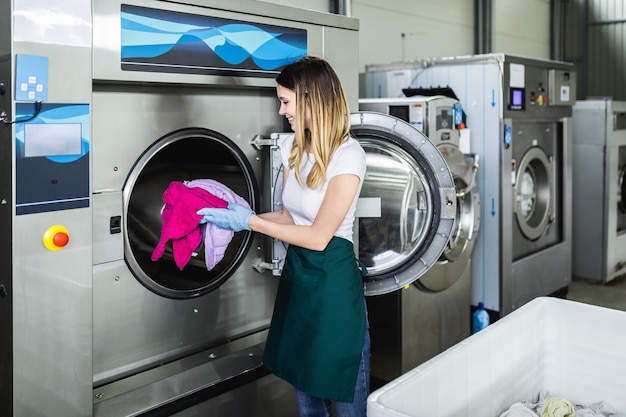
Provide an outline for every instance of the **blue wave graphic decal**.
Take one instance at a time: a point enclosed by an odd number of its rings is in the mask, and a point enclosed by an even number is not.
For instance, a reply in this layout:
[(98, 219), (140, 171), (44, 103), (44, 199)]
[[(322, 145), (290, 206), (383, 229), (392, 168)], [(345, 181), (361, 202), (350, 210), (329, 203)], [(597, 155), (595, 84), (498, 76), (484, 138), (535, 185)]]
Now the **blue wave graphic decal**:
[(239, 76), (273, 77), (281, 68), (307, 54), (307, 30), (246, 22), (126, 5), (121, 5), (121, 58), (123, 70), (215, 74), (223, 74)]

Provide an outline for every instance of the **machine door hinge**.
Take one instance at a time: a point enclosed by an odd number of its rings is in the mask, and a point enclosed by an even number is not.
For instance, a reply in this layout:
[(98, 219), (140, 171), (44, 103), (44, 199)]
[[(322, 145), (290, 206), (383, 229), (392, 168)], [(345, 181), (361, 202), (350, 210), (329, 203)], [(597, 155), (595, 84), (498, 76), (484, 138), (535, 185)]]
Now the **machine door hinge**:
[(279, 275), (282, 271), (282, 261), (277, 259), (273, 260), (271, 263), (258, 259), (252, 263), (253, 268), (259, 272), (259, 273), (263, 273), (265, 270), (269, 270), (273, 272), (273, 275)]
[(265, 138), (261, 135), (257, 135), (251, 140), (251, 144), (258, 150), (262, 150), (263, 146), (277, 146), (278, 144), (279, 134), (275, 133), (272, 133), (269, 138)]
[(257, 135), (249, 142), (258, 150), (262, 150), (263, 146), (278, 147), (280, 146), (280, 142), (283, 138), (294, 133), (270, 133), (269, 138), (261, 135)]

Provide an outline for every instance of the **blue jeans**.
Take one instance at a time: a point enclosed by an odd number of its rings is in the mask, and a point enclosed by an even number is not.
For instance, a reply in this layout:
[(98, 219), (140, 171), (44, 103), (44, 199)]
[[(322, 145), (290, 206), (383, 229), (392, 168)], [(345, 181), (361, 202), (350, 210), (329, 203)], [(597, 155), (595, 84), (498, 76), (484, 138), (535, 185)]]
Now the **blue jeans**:
[[(342, 402), (335, 401), (335, 409), (337, 417), (366, 417), (367, 399), (369, 394), (370, 370), (370, 336), (368, 326), (365, 328), (365, 334), (358, 374), (355, 389), (354, 398), (352, 403)], [(331, 417), (331, 401), (315, 397), (295, 389), (296, 399), (300, 417)]]

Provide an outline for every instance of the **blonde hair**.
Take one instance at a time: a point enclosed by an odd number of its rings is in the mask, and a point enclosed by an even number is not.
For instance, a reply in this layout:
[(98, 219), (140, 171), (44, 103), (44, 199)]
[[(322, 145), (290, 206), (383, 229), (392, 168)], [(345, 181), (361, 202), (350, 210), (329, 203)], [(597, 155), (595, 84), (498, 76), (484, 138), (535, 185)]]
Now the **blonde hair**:
[[(295, 138), (289, 159), (289, 168), (294, 170), (297, 181), (302, 187), (303, 183), (299, 169), (306, 150), (309, 144), (315, 159), (314, 165), (306, 180), (307, 186), (314, 189), (322, 186), (326, 178), (326, 171), (333, 155), (349, 134), (350, 128), (350, 112), (340, 79), (329, 63), (323, 59), (311, 56), (305, 56), (299, 60), (286, 66), (276, 79), (279, 85), (296, 92), (296, 119)], [(311, 113), (311, 120), (310, 129), (304, 128), (308, 108)]]

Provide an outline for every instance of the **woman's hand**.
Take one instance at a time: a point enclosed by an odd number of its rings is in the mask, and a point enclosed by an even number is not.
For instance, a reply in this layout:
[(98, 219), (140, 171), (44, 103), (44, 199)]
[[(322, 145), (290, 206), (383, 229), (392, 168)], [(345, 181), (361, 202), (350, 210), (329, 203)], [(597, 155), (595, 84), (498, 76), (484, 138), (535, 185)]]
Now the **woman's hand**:
[(212, 223), (221, 228), (230, 229), (234, 231), (251, 230), (248, 223), (250, 218), (255, 212), (239, 204), (230, 201), (227, 209), (219, 208), (204, 208), (197, 211), (196, 213), (203, 216), (199, 224), (208, 223), (206, 222)]

